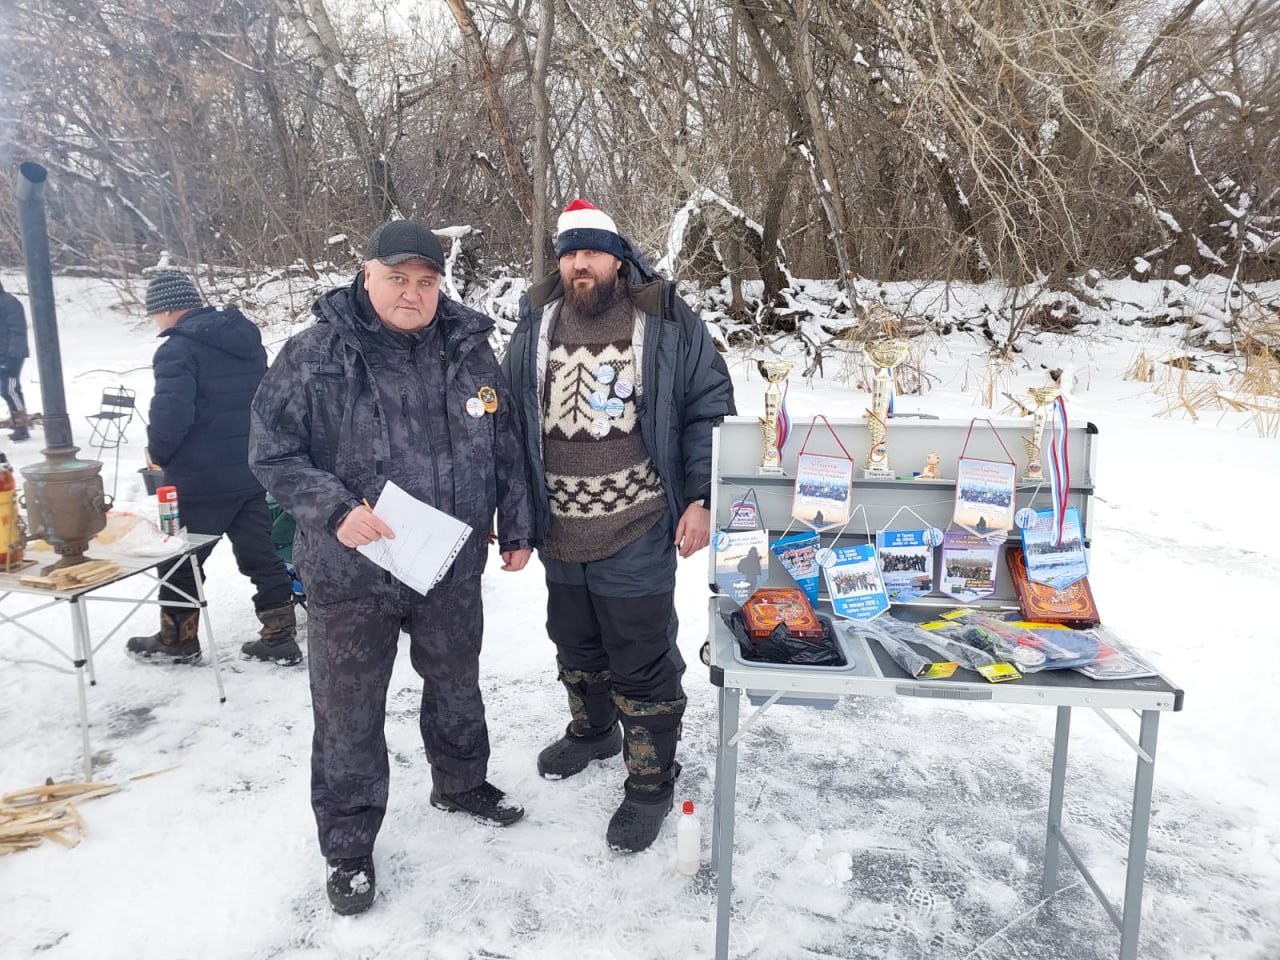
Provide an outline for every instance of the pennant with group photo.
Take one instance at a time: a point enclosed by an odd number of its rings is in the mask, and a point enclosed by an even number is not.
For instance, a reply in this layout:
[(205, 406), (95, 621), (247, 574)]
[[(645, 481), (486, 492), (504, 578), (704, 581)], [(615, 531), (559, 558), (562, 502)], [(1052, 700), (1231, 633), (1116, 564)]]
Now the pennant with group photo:
[(955, 523), (980, 537), (991, 537), (1005, 534), (1013, 529), (1016, 503), (1017, 466), (989, 419), (985, 421), (1006, 454), (1007, 460), (989, 460), (965, 456), (978, 419), (971, 422), (957, 466), (957, 476), (953, 519)]
[[(792, 515), (797, 520), (820, 532), (845, 525), (851, 516), (854, 461), (825, 417), (820, 415), (811, 422), (797, 459)], [(820, 454), (807, 452), (808, 441), (819, 418), (824, 423), (844, 456)]]
[(911, 530), (885, 530), (876, 532), (876, 552), (886, 590), (891, 603), (907, 603), (933, 591), (933, 558), (934, 548), (929, 529)]
[(1000, 545), (980, 536), (962, 531), (949, 531), (944, 535), (940, 560), (939, 591), (959, 600), (969, 602), (994, 595)]
[(1078, 510), (1073, 506), (1066, 508), (1059, 523), (1056, 510), (1038, 510), (1032, 523), (1022, 528), (1021, 535), (1028, 580), (1033, 582), (1060, 589), (1083, 579), (1088, 573), (1087, 559), (1083, 544), (1081, 525)]
[(860, 620), (871, 620), (888, 610), (889, 602), (876, 557), (876, 548), (871, 544), (859, 544), (851, 546), (837, 547), (823, 553), (825, 562), (822, 567), (834, 613), (842, 617)]

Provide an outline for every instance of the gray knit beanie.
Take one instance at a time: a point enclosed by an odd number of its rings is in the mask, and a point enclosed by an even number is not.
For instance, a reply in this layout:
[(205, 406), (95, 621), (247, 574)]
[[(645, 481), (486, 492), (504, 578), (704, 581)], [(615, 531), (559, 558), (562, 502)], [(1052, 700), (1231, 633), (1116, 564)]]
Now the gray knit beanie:
[(156, 274), (149, 282), (146, 294), (146, 312), (148, 316), (171, 311), (186, 311), (202, 307), (203, 303), (191, 278), (182, 272), (174, 270), (165, 270)]

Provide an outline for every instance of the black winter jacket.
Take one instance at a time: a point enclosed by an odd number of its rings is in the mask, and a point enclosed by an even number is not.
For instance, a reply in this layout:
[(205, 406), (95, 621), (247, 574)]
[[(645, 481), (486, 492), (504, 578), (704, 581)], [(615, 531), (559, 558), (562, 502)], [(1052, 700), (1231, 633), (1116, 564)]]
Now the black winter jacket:
[(24, 308), (18, 299), (10, 293), (0, 291), (0, 364), (26, 358), (29, 354), (27, 335), (27, 324)]
[(164, 341), (154, 355), (155, 392), (151, 402), (147, 432), (150, 455), (178, 490), (180, 501), (243, 497), (263, 492), (248, 466), (249, 407), (267, 366), (259, 329), (236, 308), (205, 307), (185, 313), (174, 326), (160, 333)]
[[(638, 371), (636, 403), (645, 445), (662, 481), (672, 517), (678, 519), (691, 502), (710, 495), (711, 479), (712, 430), (723, 418), (736, 412), (730, 375), (701, 318), (677, 294), (674, 283), (660, 279), (624, 241), (626, 256), (622, 270), (628, 282), (630, 298), (638, 313), (634, 346)], [(550, 512), (542, 450), (542, 395), (549, 335), (544, 319), (557, 314), (564, 295), (558, 271), (531, 287), (521, 299), (520, 318), (503, 361), (503, 370), (518, 398), (534, 504), (537, 543), (542, 544), (549, 527)]]
[[(388, 582), (381, 568), (335, 539), (336, 525), (354, 503), (375, 502), (387, 480), (467, 523), (474, 529), (448, 574), (453, 580), (481, 575), (488, 554), (487, 536), (496, 510), (500, 549), (532, 547), (531, 508), (521, 444), (509, 389), (487, 339), (494, 321), (441, 295), (430, 336), (389, 333), (360, 299), (360, 278), (320, 298), (312, 308), (318, 323), (290, 339), (267, 373), (253, 405), (252, 468), (263, 484), (298, 523), (293, 556), (309, 595), (324, 604), (378, 592)], [(479, 417), (468, 416), (465, 405), (486, 386), (497, 392), (497, 410)]]

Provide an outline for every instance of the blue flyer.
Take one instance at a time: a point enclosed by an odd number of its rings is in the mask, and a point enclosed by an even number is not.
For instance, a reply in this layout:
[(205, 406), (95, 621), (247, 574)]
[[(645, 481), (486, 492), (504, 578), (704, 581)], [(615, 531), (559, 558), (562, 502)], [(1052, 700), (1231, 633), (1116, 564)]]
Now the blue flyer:
[(876, 532), (876, 549), (886, 591), (891, 603), (906, 603), (931, 592), (933, 588), (933, 549), (927, 530), (888, 530)]
[(815, 606), (818, 604), (819, 581), (818, 568), (815, 555), (820, 542), (817, 533), (807, 532), (781, 538), (770, 545), (770, 550), (778, 559)]
[(832, 549), (832, 564), (823, 567), (834, 613), (839, 616), (861, 620), (871, 620), (889, 609), (889, 601), (881, 575), (874, 545), (863, 544)]

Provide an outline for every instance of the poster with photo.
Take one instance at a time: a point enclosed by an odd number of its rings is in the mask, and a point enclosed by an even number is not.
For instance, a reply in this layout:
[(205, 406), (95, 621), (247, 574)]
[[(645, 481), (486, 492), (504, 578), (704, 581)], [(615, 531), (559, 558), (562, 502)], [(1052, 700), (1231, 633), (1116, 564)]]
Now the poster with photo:
[(1052, 510), (1036, 510), (1035, 522), (1022, 530), (1023, 549), (1028, 579), (1034, 582), (1061, 589), (1083, 579), (1088, 573), (1087, 560), (1084, 548), (1079, 513), (1075, 507), (1068, 507), (1063, 515), (1061, 543), (1057, 543), (1057, 530)]
[(818, 602), (819, 580), (819, 569), (815, 557), (820, 541), (818, 535), (812, 531), (783, 537), (769, 546), (771, 551), (815, 606)]
[(801, 453), (797, 459), (792, 516), (819, 531), (844, 525), (850, 517), (853, 479), (853, 462), (850, 458), (805, 453)]
[(988, 537), (1009, 532), (1014, 525), (1017, 466), (1011, 462), (961, 458), (958, 462), (954, 516), (954, 522), (979, 536)]
[(717, 588), (740, 606), (768, 577), (768, 533), (762, 529), (750, 530), (721, 530), (712, 535), (712, 545), (715, 555), (715, 572)]
[(1001, 545), (982, 537), (962, 531), (948, 531), (944, 537), (939, 568), (939, 590), (955, 599), (968, 602), (991, 596), (994, 592), (997, 573), (997, 561)]
[(888, 530), (876, 532), (876, 551), (885, 588), (891, 603), (906, 603), (931, 592), (933, 588), (933, 551), (926, 530)]
[(871, 620), (888, 610), (889, 602), (876, 557), (876, 547), (870, 543), (832, 549), (830, 563), (822, 567), (834, 613), (850, 619)]

